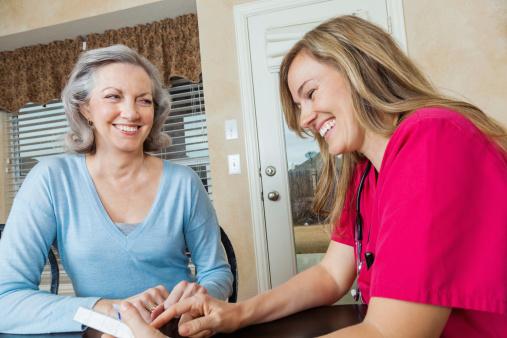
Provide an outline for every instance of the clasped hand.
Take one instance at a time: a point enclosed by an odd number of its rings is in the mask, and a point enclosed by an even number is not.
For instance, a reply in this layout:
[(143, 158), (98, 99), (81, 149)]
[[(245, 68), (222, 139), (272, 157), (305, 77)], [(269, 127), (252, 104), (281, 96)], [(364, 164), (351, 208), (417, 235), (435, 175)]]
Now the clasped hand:
[[(159, 285), (153, 288), (148, 289), (140, 294), (131, 297), (125, 300), (134, 306), (144, 322), (149, 323), (168, 308), (179, 301), (190, 297), (197, 294), (206, 294), (207, 290), (202, 286), (196, 283), (191, 283), (186, 281), (182, 281), (176, 285), (170, 293), (166, 289), (163, 285)], [(181, 321), (185, 321), (186, 319), (182, 317)]]
[[(240, 327), (241, 307), (237, 304), (229, 303), (218, 300), (204, 293), (196, 293), (193, 297), (181, 298), (156, 317), (149, 325), (144, 321), (138, 308), (133, 306), (128, 302), (123, 302), (120, 307), (122, 319), (131, 329), (135, 337), (152, 338), (159, 338), (166, 337), (158, 329), (165, 325), (174, 318), (181, 317), (178, 330), (180, 335), (195, 338), (204, 338), (209, 337), (218, 332), (231, 332), (236, 330)], [(108, 335), (102, 335), (103, 338), (112, 338)]]

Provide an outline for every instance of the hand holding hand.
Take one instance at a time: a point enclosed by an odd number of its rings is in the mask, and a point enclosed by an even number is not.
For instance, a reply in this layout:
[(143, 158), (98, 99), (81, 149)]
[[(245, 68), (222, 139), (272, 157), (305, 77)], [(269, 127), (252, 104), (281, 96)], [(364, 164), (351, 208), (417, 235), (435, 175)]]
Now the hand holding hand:
[(163, 308), (164, 301), (169, 297), (169, 293), (163, 285), (159, 285), (155, 287), (148, 289), (143, 292), (129, 298), (126, 300), (130, 303), (137, 309), (139, 313), (146, 323), (150, 323), (161, 311), (156, 309)]
[[(206, 294), (207, 292), (206, 288), (196, 283), (192, 283), (187, 281), (182, 281), (173, 288), (168, 297), (166, 297), (165, 301), (157, 303), (160, 304), (152, 311), (151, 315), (151, 319), (154, 319), (163, 312), (163, 311), (179, 301), (193, 296), (197, 294)], [(182, 319), (185, 320), (185, 318)]]
[[(138, 310), (133, 305), (128, 302), (122, 302), (120, 306), (120, 311), (123, 322), (129, 326), (132, 332), (135, 337), (150, 338), (167, 338), (167, 336), (163, 335), (160, 331), (151, 326), (149, 326), (141, 316)], [(100, 338), (115, 338), (107, 334), (103, 334)]]
[(168, 323), (171, 319), (184, 314), (190, 316), (192, 319), (182, 322), (179, 327), (179, 334), (183, 336), (207, 337), (217, 332), (231, 332), (236, 330), (240, 327), (241, 307), (237, 304), (224, 302), (216, 299), (206, 294), (198, 293), (195, 296), (181, 300), (177, 303), (171, 306), (156, 318), (151, 324), (154, 328), (159, 328)]

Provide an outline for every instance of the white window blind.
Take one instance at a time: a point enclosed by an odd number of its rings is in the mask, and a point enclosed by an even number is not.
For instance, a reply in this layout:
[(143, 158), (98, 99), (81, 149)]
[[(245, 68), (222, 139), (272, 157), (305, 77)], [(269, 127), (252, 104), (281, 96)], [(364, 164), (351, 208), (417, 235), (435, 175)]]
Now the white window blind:
[(186, 165), (190, 167), (198, 174), (211, 199), (212, 197), (212, 190), (208, 147), (207, 128), (202, 82), (197, 84), (191, 83), (185, 80), (174, 80), (170, 89), (172, 104), (171, 114), (164, 126), (163, 130), (171, 136), (172, 140), (172, 145), (153, 154), (163, 159), (168, 159), (176, 163)]
[[(22, 108), (17, 116), (12, 115), (9, 119), (9, 127), (8, 190), (8, 197), (11, 204), (15, 195), (29, 171), (42, 158), (64, 153), (63, 140), (68, 129), (68, 125), (61, 101), (56, 100), (45, 105), (28, 104)], [(171, 136), (173, 142), (170, 146), (152, 154), (163, 159), (168, 159), (175, 163), (189, 166), (197, 173), (207, 191), (210, 198), (212, 198), (212, 189), (208, 147), (206, 119), (202, 82), (195, 84), (183, 79), (172, 80), (169, 91), (172, 103), (171, 115), (164, 124), (163, 130)], [(60, 295), (70, 295), (74, 293), (71, 283), (60, 263)], [(40, 288), (44, 290), (49, 290), (51, 276), (47, 265), (42, 276)]]

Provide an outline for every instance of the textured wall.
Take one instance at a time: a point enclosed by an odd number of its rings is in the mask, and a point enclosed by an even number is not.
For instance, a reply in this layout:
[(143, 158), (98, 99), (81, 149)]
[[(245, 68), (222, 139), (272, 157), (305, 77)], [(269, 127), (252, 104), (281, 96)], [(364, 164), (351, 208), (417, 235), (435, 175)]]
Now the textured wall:
[[(213, 181), (213, 201), (221, 224), (230, 237), (235, 249), (238, 260), (239, 274), (239, 297), (244, 299), (257, 293), (257, 281), (253, 242), (253, 231), (251, 220), (247, 171), (245, 159), (244, 135), (241, 127), (243, 123), (242, 118), (237, 62), (235, 50), (235, 34), (233, 16), (233, 5), (240, 1), (217, 1), (197, 0), (201, 55), (201, 59), (208, 126), (209, 148)], [(227, 154), (241, 154), (242, 175), (229, 175), (227, 165)], [(239, 131), (239, 140), (225, 140), (224, 132), (224, 124), (226, 119), (237, 119)]]
[(429, 77), (435, 85), (451, 95), (472, 102), (507, 127), (507, 0), (487, 0), (477, 1), (449, 0), (444, 1), (438, 0), (414, 1), (404, 0), (404, 10), (409, 54)]
[(0, 36), (8, 35), (72, 21), (93, 16), (121, 10), (158, 1), (160, 0), (88, 0), (84, 1), (80, 0), (2, 0), (0, 3)]
[(8, 157), (8, 137), (6, 128), (7, 124), (7, 114), (0, 111), (0, 223), (4, 224), (6, 220), (7, 216), (7, 202), (6, 198), (8, 185), (7, 187), (7, 174), (6, 170), (7, 166), (6, 160)]

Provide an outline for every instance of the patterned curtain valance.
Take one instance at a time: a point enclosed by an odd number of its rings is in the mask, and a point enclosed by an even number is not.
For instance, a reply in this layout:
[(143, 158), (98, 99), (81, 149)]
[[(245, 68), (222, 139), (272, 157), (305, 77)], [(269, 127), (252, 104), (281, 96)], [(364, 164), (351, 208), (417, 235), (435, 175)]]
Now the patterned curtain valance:
[[(78, 37), (73, 40), (56, 41), (45, 45), (39, 45), (19, 48), (13, 51), (0, 52), (0, 109), (15, 113), (28, 102), (43, 104), (60, 97), (61, 92), (74, 65), (82, 49), (84, 38)], [(136, 50), (157, 66), (163, 78), (164, 83), (168, 86), (170, 77), (181, 77), (197, 82), (201, 72), (197, 21), (196, 14), (189, 14), (170, 19), (166, 19), (148, 24), (107, 31), (101, 34), (91, 34), (86, 36), (87, 50), (122, 43)]]

